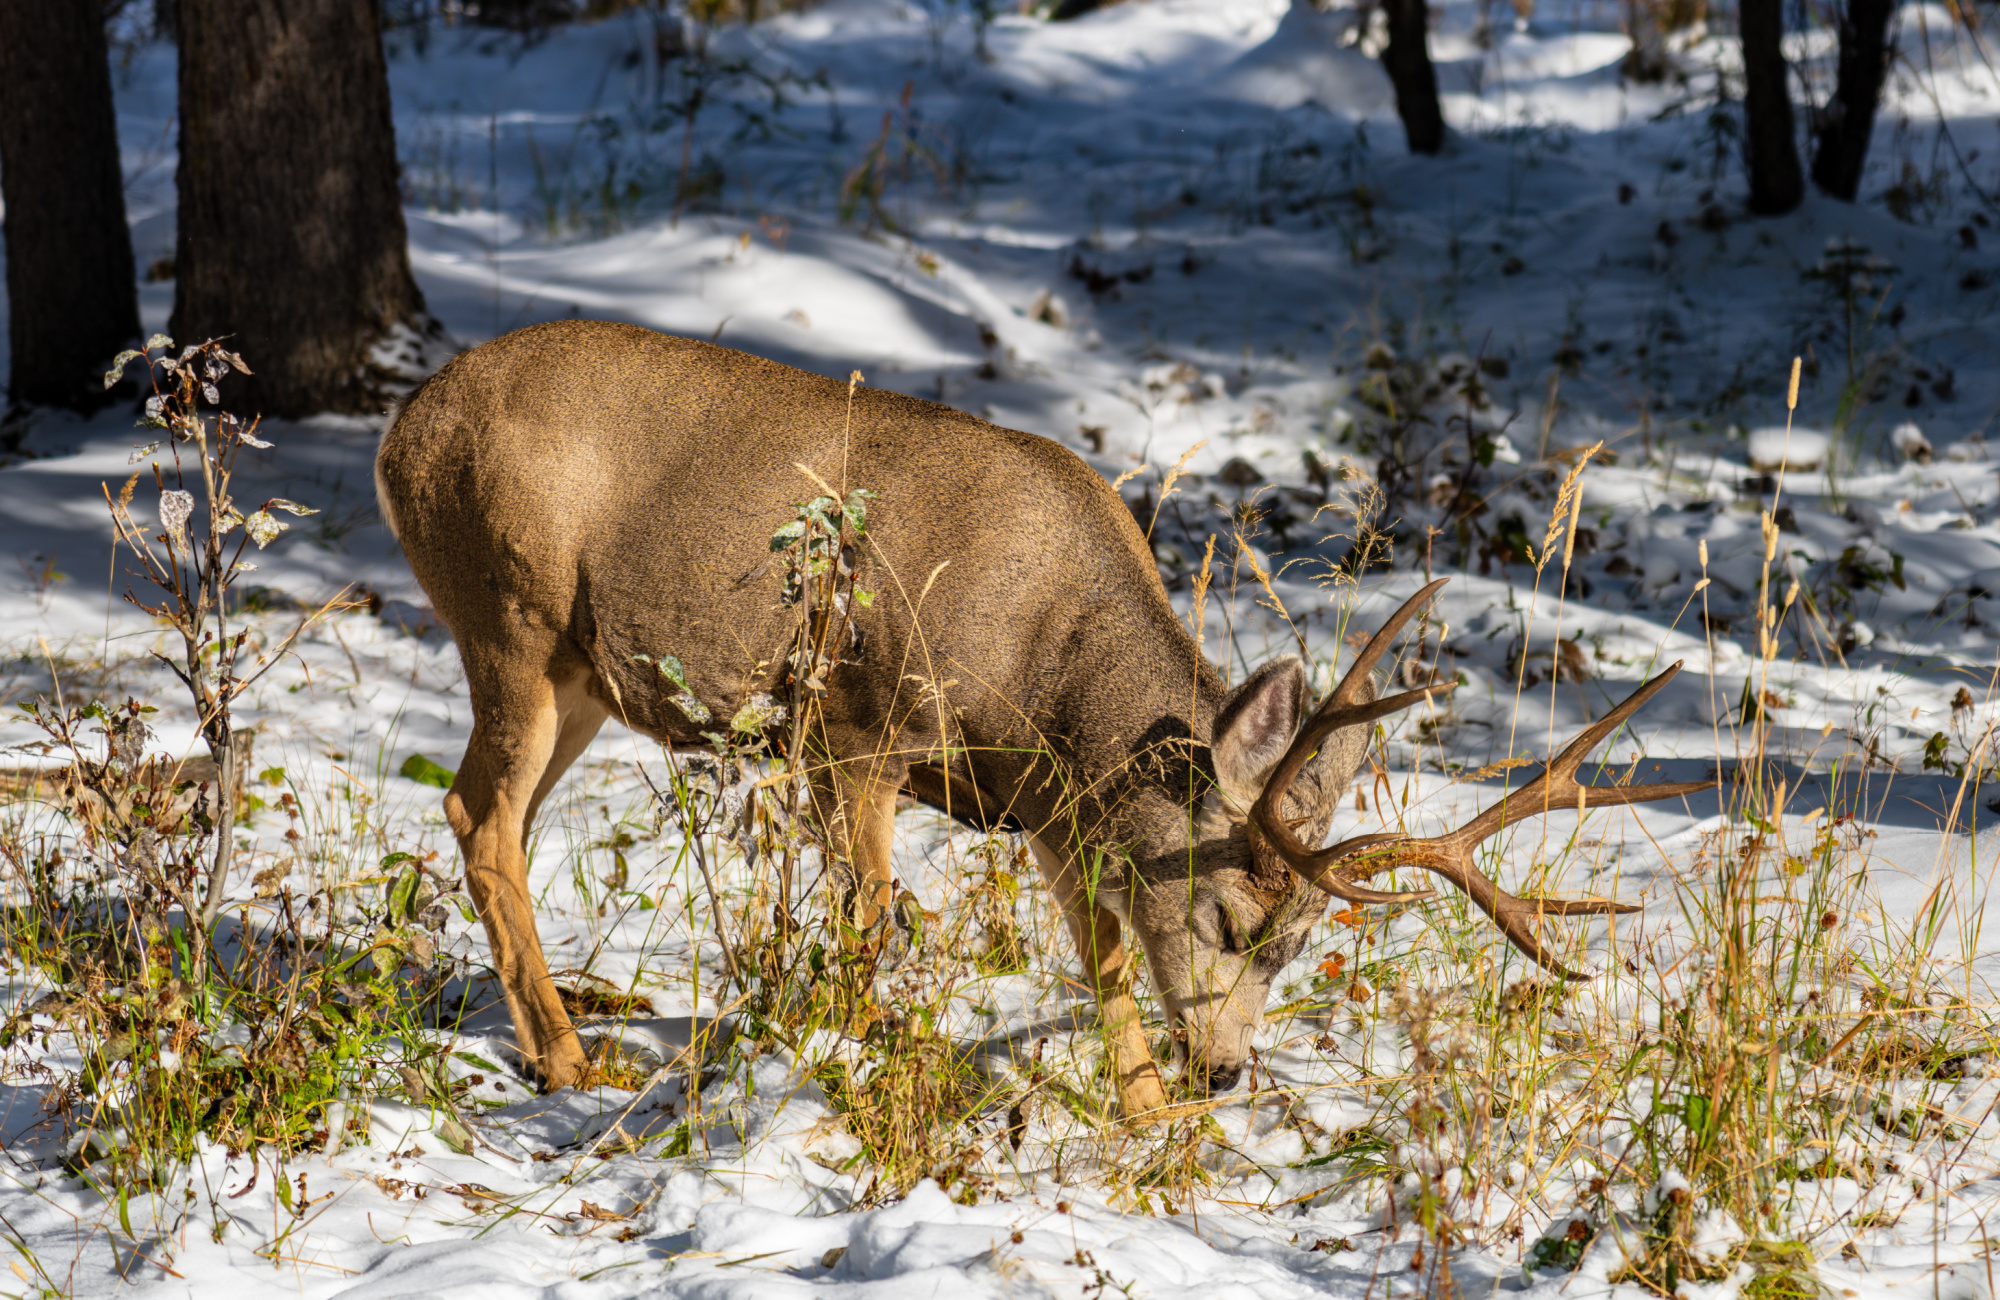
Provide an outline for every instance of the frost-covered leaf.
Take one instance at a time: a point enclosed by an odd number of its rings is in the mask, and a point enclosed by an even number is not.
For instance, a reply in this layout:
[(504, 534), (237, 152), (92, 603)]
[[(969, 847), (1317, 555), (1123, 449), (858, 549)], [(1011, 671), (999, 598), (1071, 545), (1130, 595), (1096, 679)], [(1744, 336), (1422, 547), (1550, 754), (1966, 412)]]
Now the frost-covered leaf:
[(710, 721), (713, 715), (707, 706), (690, 692), (683, 690), (672, 697), (672, 703), (692, 721), (698, 724)]
[(175, 345), (171, 337), (164, 333), (155, 333), (146, 340), (145, 350), (149, 352), (158, 349), (171, 350)]
[(127, 349), (119, 353), (114, 359), (110, 369), (104, 374), (104, 387), (108, 389), (114, 386), (122, 376), (128, 364), (133, 360), (142, 358), (144, 354), (137, 350)]
[(258, 449), (269, 449), (273, 444), (257, 437), (252, 433), (246, 430), (239, 435), (240, 441), (249, 446)]
[(266, 510), (258, 510), (244, 520), (246, 531), (261, 550), (279, 536), (289, 526), (277, 520)]
[(159, 508), (160, 523), (170, 536), (176, 539), (183, 537), (186, 524), (194, 509), (194, 498), (190, 492), (183, 490), (169, 490), (162, 493)]
[(754, 736), (760, 733), (767, 727), (780, 725), (786, 717), (786, 708), (767, 693), (759, 692), (754, 694), (747, 700), (730, 720), (730, 729), (739, 735)]
[(203, 395), (212, 405), (220, 405), (219, 391), (212, 382), (204, 382), (201, 387)]
[(857, 534), (866, 533), (867, 501), (877, 498), (878, 494), (866, 489), (856, 489), (850, 493), (844, 506), (844, 512), (848, 522)]
[(798, 541), (804, 534), (806, 525), (803, 521), (793, 521), (782, 526), (772, 535), (771, 550), (775, 552), (783, 551)]
[(258, 565), (252, 562), (244, 561), (238, 561), (232, 567), (232, 573), (252, 572), (257, 570)]
[(276, 509), (285, 511), (295, 516), (307, 516), (318, 513), (317, 508), (307, 507), (292, 501), (280, 498), (274, 498), (267, 502), (265, 509)]
[(165, 403), (165, 397), (156, 394), (147, 398), (144, 407), (146, 418), (157, 420), (162, 419)]
[(128, 458), (127, 464), (135, 464), (152, 455), (162, 444), (158, 441), (154, 441), (134, 450)]
[(224, 351), (220, 354), (237, 370), (242, 374), (249, 375), (253, 373), (247, 366), (238, 353)]
[(681, 690), (692, 690), (688, 684), (688, 670), (676, 655), (663, 654), (651, 663), (660, 671), (660, 675)]

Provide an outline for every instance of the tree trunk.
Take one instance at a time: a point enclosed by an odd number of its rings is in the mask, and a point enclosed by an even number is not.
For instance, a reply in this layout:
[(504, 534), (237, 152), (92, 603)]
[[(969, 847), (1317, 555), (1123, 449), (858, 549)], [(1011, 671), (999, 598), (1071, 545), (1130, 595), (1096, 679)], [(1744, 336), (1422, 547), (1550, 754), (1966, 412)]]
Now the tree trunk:
[(1782, 0), (1739, 0), (1739, 22), (1745, 70), (1745, 145), (1750, 185), (1749, 210), (1758, 215), (1779, 215), (1796, 208), (1803, 198), (1803, 179), (1795, 137), (1785, 58), (1782, 49)]
[(1427, 48), (1427, 6), (1424, 0), (1383, 0), (1388, 26), (1388, 40), (1381, 59), (1395, 89), (1398, 114), (1405, 128), (1409, 148), (1412, 153), (1434, 155), (1442, 149), (1444, 130), (1434, 70)]
[(10, 368), (9, 404), (61, 406), (88, 410), (108, 400), (101, 377), (114, 353), (136, 341), (139, 333), (133, 257), (127, 223), (107, 50), (98, 0), (0, 0), (0, 198), (4, 198)]
[(1657, 84), (1666, 80), (1673, 70), (1673, 64), (1666, 47), (1666, 34), (1661, 25), (1659, 13), (1651, 0), (1626, 0), (1626, 33), (1633, 43), (1621, 64), (1621, 76), (1627, 81), (1642, 84)]
[(401, 324), (421, 333), (430, 327), (409, 263), (377, 0), (178, 0), (180, 151), (175, 303), (170, 331), (181, 344), (227, 335), (257, 374), (231, 382), (231, 406), (292, 418), (320, 411), (379, 412), (391, 372), (371, 361), (371, 350)]
[(1812, 176), (1815, 185), (1829, 196), (1852, 202), (1857, 196), (1882, 87), (1893, 52), (1886, 35), (1893, 10), (1893, 0), (1849, 0), (1840, 25), (1837, 81), (1834, 93), (1817, 123)]

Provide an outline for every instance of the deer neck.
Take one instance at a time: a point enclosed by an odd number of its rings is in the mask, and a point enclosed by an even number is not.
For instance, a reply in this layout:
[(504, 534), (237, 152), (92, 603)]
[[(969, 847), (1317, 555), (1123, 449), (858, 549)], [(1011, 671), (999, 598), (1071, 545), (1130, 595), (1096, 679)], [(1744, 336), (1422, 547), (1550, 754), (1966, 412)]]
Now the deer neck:
[[(1037, 793), (1037, 820), (1074, 852), (1097, 861), (1085, 865), (1112, 890), (1121, 891), (1130, 866), (1186, 857), (1196, 837), (1200, 808), (1214, 776), (1209, 750), (1214, 720), (1226, 691), (1220, 679), (1161, 595), (1118, 617), (1094, 615), (1085, 621), (1089, 630), (1072, 642), (1072, 688), (1051, 699), (1044, 715), (1061, 721), (1052, 745), (1061, 773)], [(1027, 785), (1043, 785), (1041, 778), (1030, 776)]]

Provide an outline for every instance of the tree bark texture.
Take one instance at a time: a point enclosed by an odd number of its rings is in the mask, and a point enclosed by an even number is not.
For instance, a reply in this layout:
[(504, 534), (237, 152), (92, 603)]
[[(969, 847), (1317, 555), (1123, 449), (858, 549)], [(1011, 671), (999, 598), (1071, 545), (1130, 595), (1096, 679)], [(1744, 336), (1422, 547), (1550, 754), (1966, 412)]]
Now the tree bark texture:
[(1434, 69), (1427, 47), (1428, 14), (1425, 0), (1383, 0), (1388, 29), (1388, 41), (1381, 58), (1395, 91), (1398, 114), (1404, 126), (1411, 153), (1433, 155), (1442, 149), (1444, 130)]
[(107, 50), (99, 0), (0, 0), (0, 198), (4, 198), (10, 365), (8, 395), (11, 405), (48, 405), (90, 410), (108, 400), (101, 377), (114, 353), (136, 341), (139, 331), (133, 257), (126, 215)]
[(1745, 69), (1745, 146), (1750, 185), (1749, 210), (1758, 215), (1775, 215), (1791, 211), (1802, 201), (1804, 189), (1788, 86), (1788, 70), (1782, 48), (1783, 0), (1739, 0), (1739, 21)]
[(1827, 195), (1850, 202), (1857, 197), (1881, 90), (1894, 51), (1886, 36), (1894, 8), (1892, 0), (1848, 0), (1839, 29), (1837, 85), (1817, 124), (1812, 176), (1815, 185)]
[(179, 77), (180, 136), (175, 302), (170, 332), (183, 344), (226, 335), (256, 373), (225, 386), (228, 403), (240, 410), (295, 418), (318, 411), (366, 413), (382, 409), (384, 373), (370, 364), (370, 350), (400, 323), (425, 330), (424, 302), (410, 271), (377, 0), (179, 0), (180, 48)]

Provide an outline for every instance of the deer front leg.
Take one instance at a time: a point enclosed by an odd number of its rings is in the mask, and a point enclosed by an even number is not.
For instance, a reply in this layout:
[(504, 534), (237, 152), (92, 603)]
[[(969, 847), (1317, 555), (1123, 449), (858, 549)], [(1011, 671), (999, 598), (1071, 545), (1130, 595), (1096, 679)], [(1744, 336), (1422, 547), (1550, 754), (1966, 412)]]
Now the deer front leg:
[(893, 900), (892, 858), (896, 801), (904, 774), (902, 767), (874, 758), (832, 764), (816, 773), (810, 784), (833, 876), (847, 896), (841, 907), (843, 921), (865, 931), (875, 926)]
[(1106, 1036), (1122, 1113), (1130, 1120), (1167, 1104), (1163, 1081), (1146, 1037), (1144, 1024), (1132, 992), (1132, 964), (1122, 941), (1122, 926), (1117, 914), (1092, 899), (1081, 871), (1069, 855), (1051, 849), (1032, 834), (1027, 840), (1039, 867), (1062, 908), (1099, 1005), (1101, 1024)]

